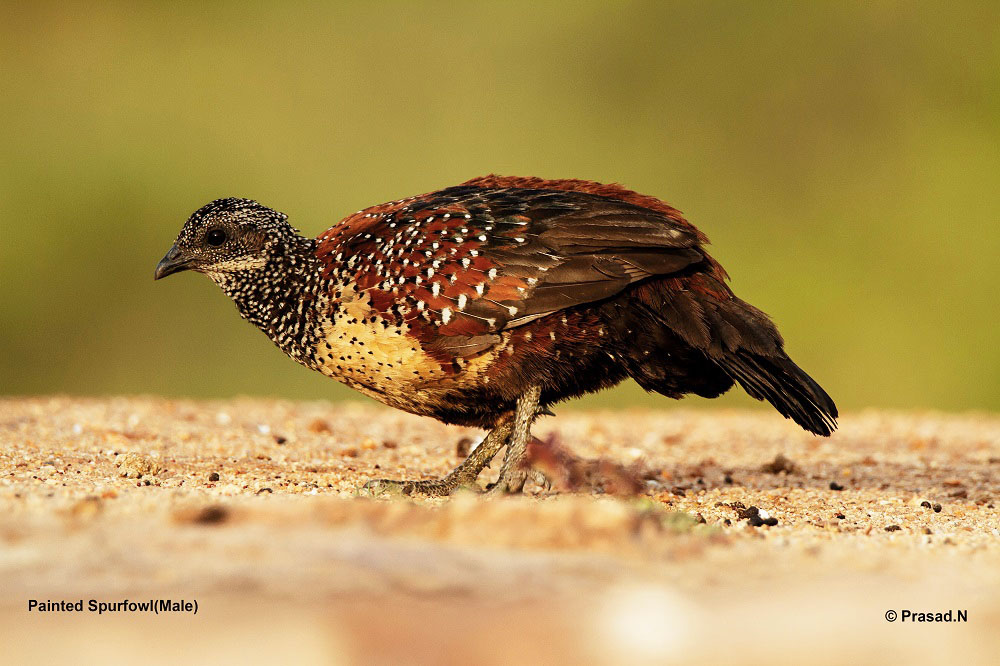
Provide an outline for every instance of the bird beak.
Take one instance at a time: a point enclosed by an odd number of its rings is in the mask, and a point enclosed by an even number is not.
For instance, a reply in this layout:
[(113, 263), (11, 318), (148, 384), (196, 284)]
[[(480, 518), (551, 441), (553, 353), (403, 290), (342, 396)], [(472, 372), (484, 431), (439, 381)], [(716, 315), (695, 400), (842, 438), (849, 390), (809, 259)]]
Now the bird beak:
[(190, 259), (183, 257), (181, 252), (175, 244), (158, 263), (155, 269), (154, 280), (157, 280), (172, 274), (189, 269)]

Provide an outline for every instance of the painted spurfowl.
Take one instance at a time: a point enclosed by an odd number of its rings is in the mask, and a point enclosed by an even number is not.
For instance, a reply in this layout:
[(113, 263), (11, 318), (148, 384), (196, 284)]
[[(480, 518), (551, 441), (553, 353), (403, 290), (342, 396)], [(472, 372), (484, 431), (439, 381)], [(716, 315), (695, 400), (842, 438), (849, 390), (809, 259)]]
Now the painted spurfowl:
[(427, 481), (370, 481), (368, 492), (443, 495), (472, 482), (505, 444), (506, 454), (493, 492), (519, 492), (527, 476), (522, 461), (533, 420), (556, 401), (616, 385), (629, 376), (645, 389), (678, 399), (689, 392), (712, 399), (736, 384), (812, 433), (827, 436), (836, 428), (837, 408), (826, 392), (785, 354), (780, 333), (764, 313), (732, 294), (723, 268), (705, 251), (706, 237), (665, 202), (616, 186), (580, 180), (551, 180), (491, 175), (441, 190), (360, 210), (313, 239), (302, 237), (282, 214), (249, 199), (216, 199), (193, 214), (154, 273), (157, 279), (186, 269), (205, 273), (234, 300), (242, 316), (260, 328), (289, 357), (393, 407), (450, 423), (491, 429), (483, 443), (446, 478)]

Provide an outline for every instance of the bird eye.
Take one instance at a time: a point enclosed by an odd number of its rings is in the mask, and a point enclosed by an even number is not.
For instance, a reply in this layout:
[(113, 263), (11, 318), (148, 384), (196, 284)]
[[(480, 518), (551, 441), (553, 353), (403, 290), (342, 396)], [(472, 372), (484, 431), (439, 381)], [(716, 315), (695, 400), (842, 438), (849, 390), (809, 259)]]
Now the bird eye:
[(208, 245), (215, 247), (220, 246), (225, 243), (227, 239), (227, 235), (225, 231), (221, 229), (212, 229), (207, 233), (205, 238)]

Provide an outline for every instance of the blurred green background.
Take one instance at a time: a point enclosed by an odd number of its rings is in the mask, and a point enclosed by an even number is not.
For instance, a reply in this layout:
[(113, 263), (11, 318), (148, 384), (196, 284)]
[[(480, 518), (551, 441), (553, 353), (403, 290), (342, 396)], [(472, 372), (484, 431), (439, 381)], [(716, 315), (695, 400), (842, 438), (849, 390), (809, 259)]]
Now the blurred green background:
[[(164, 3), (88, 4), (5, 3), (0, 11), (0, 393), (157, 394), (201, 396), (244, 394), (340, 399), (360, 396), (291, 362), (243, 320), (214, 284), (192, 273), (153, 283), (152, 270), (190, 212), (213, 198), (245, 195), (288, 213), (296, 226), (313, 235), (363, 206), (443, 187), (488, 172), (615, 181), (670, 201), (709, 235), (739, 294), (774, 316), (793, 355), (843, 406), (1000, 409), (1000, 348), (996, 336), (1000, 189), (1000, 3), (699, 2), (616, 2)], [(631, 385), (578, 404), (673, 404)], [(751, 404), (735, 392), (718, 402), (689, 399), (686, 404)]]

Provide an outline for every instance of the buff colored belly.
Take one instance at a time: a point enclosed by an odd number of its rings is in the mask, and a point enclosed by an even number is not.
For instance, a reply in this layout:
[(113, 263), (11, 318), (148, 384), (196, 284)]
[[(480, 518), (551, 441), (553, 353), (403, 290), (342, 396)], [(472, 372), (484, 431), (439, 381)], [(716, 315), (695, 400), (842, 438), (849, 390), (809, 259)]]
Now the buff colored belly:
[(316, 369), (373, 398), (408, 411), (422, 412), (421, 404), (436, 402), (446, 391), (482, 384), (488, 375), (485, 370), (495, 357), (497, 348), (463, 361), (456, 373), (454, 367), (444, 368), (439, 361), (425, 352), (417, 341), (408, 335), (408, 328), (405, 324), (398, 327), (382, 318), (368, 303), (367, 294), (362, 294), (342, 303), (339, 310), (322, 329), (322, 335), (316, 347)]

